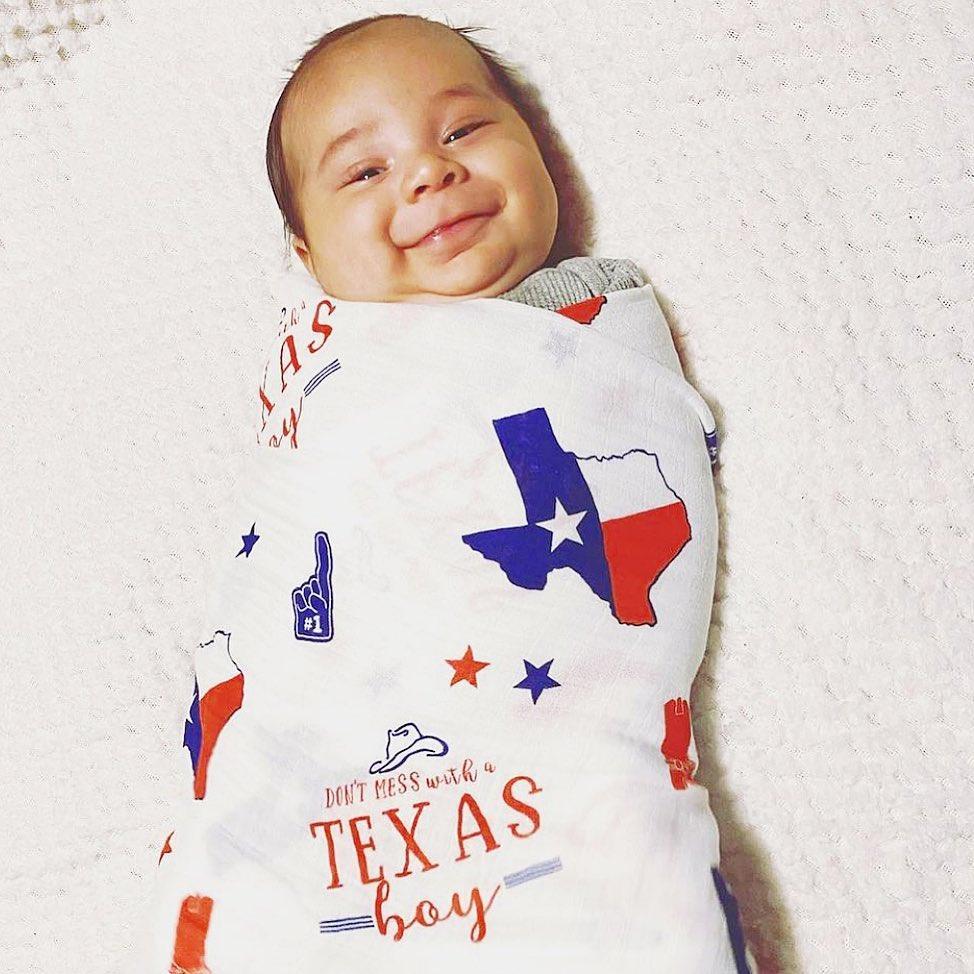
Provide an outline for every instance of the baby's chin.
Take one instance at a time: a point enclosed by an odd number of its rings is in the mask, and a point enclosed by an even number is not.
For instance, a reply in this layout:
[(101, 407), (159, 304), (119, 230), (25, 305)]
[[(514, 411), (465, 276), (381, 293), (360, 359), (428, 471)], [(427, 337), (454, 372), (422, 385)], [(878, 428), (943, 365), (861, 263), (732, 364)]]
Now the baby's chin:
[(384, 281), (373, 276), (360, 282), (348, 280), (342, 282), (334, 281), (330, 287), (321, 277), (316, 279), (326, 294), (340, 300), (381, 303), (394, 302), (430, 304), (497, 296), (513, 288), (544, 263), (543, 259), (515, 248), (500, 248), (486, 245), (472, 247), (446, 260), (412, 260), (394, 280)]
[(497, 296), (513, 288), (542, 264), (543, 260), (516, 251), (502, 254), (480, 252), (473, 248), (442, 264), (425, 267), (401, 283), (399, 296), (388, 299), (409, 302), (436, 303)]

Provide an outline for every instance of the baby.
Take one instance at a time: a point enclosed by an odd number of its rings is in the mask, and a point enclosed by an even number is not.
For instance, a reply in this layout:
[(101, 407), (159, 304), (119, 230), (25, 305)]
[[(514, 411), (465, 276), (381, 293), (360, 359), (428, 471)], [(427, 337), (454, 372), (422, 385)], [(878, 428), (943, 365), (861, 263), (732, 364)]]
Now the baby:
[(164, 957), (172, 974), (329, 971), (358, 974), (388, 966), (406, 974), (463, 966), (466, 971), (753, 973), (733, 895), (719, 871), (717, 833), (696, 768), (687, 695), (706, 643), (716, 562), (715, 429), (709, 409), (686, 379), (653, 291), (633, 261), (579, 256), (578, 213), (537, 113), (511, 69), (459, 30), (415, 16), (385, 15), (349, 24), (323, 37), (302, 59), (275, 108), (267, 140), (268, 174), (303, 274), (282, 325), (261, 388), (260, 458), (233, 508), (248, 528), (210, 608), (214, 629), (195, 654), (196, 685), (183, 739), (193, 765), (193, 807), (162, 848), (153, 971)]

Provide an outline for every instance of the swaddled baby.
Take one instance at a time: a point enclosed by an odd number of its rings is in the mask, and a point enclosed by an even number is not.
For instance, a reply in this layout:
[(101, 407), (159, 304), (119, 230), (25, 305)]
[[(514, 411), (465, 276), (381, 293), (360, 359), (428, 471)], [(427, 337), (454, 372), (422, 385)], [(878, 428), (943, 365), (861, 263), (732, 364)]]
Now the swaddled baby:
[(384, 16), (339, 28), (310, 49), (281, 96), (268, 139), (268, 173), (304, 270), (286, 279), (283, 318), (260, 388), (259, 462), (233, 505), (247, 529), (208, 608), (214, 628), (195, 651), (196, 682), (184, 737), (192, 769), (190, 806), (163, 846), (147, 971), (241, 973), (256, 971), (490, 971), (731, 973), (752, 970), (734, 898), (720, 873), (717, 832), (697, 770), (687, 697), (706, 642), (716, 563), (716, 513), (710, 467), (716, 460), (716, 430), (707, 405), (686, 381), (652, 289), (632, 261), (568, 256), (560, 196), (504, 67), (459, 31), (416, 17)]

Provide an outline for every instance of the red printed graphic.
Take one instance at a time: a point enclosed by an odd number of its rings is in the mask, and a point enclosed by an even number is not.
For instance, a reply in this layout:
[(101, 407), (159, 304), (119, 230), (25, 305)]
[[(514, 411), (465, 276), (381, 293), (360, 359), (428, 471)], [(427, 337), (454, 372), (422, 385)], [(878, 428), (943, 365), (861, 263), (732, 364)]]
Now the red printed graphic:
[[(513, 775), (504, 784), (500, 794), (507, 811), (515, 813), (511, 821), (493, 820), (472, 792), (464, 790), (458, 799), (450, 791), (413, 803), (410, 811), (398, 804), (370, 814), (344, 815), (308, 823), (313, 839), (322, 839), (327, 851), (326, 891), (348, 884), (374, 885), (372, 913), (323, 921), (322, 933), (368, 927), (398, 942), (413, 928), (432, 927), (451, 918), (467, 919), (469, 939), (476, 944), (488, 934), (487, 915), (502, 885), (496, 882), (483, 889), (477, 884), (452, 891), (437, 903), (427, 898), (415, 900), (410, 886), (400, 890), (397, 880), (461, 862), (476, 864), (512, 839), (527, 840), (541, 829), (541, 812), (530, 800), (544, 790), (528, 775)], [(450, 802), (455, 809), (451, 835), (428, 834), (426, 811), (433, 800)], [(375, 779), (376, 794), (392, 794), (402, 790), (422, 789), (420, 774)], [(449, 779), (464, 786), (480, 773), (465, 760), (462, 773)], [(329, 807), (332, 796), (346, 798), (365, 793), (364, 782), (360, 789), (328, 789)], [(438, 792), (447, 785), (446, 780), (426, 777), (427, 788)], [(358, 869), (342, 869), (342, 863), (348, 863), (352, 852)], [(484, 771), (492, 775), (495, 765), (485, 761)], [(339, 847), (344, 847), (344, 855), (338, 855)]]
[(472, 647), (468, 646), (466, 652), (462, 658), (445, 660), (454, 668), (454, 674), (450, 686), (465, 680), (473, 686), (478, 687), (477, 676), (478, 671), (491, 664), (474, 659)]
[(229, 680), (216, 686), (202, 698), (200, 712), (203, 730), (203, 738), (200, 761), (194, 783), (194, 794), (197, 799), (205, 798), (208, 764), (216, 745), (217, 738), (231, 716), (241, 708), (243, 693), (243, 675), (239, 673)]
[(576, 321), (583, 324), (590, 324), (600, 311), (606, 302), (606, 295), (600, 295), (557, 309), (559, 313)]
[(602, 522), (603, 541), (617, 619), (625, 623), (656, 625), (657, 617), (647, 592), (689, 540), (691, 533), (685, 505), (679, 501), (666, 506)]
[(661, 748), (670, 770), (671, 782), (674, 789), (683, 790), (687, 788), (689, 783), (694, 783), (693, 773), (696, 765), (689, 757), (689, 748), (691, 740), (691, 719), (690, 706), (684, 698), (675, 698), (667, 701), (664, 705), (665, 735)]
[(174, 833), (172, 830), (166, 838), (162, 849), (160, 853), (158, 863), (161, 863), (162, 859), (165, 855), (173, 852), (173, 850), (170, 841)]
[(212, 897), (191, 895), (185, 898), (181, 905), (176, 932), (172, 963), (168, 974), (211, 974), (204, 957), (205, 942), (208, 931), (213, 904)]
[(229, 652), (230, 633), (217, 629), (212, 640), (199, 644), (195, 657), (196, 676), (193, 699), (188, 717), (185, 722), (183, 744), (190, 752), (194, 775), (194, 795), (197, 800), (204, 799), (206, 792), (208, 767), (219, 737), (231, 718), (243, 706), (244, 677)]
[[(334, 328), (324, 320), (335, 311), (336, 307), (329, 299), (321, 299), (315, 307), (309, 326), (312, 333), (319, 337), (302, 344), (297, 340), (294, 331), (301, 318), (300, 311), (306, 307), (302, 301), (301, 309), (283, 309), (285, 320), (279, 332), (282, 337), (275, 372), (280, 384), (279, 391), (276, 382), (271, 383), (272, 388), (268, 390), (268, 374), (271, 370), (271, 362), (265, 369), (264, 380), (257, 391), (261, 407), (261, 422), (258, 434), (258, 443), (270, 424), (266, 442), (268, 446), (278, 447), (287, 441), (294, 450), (298, 447), (297, 433), (305, 396), (313, 382), (307, 387), (302, 385), (308, 373), (289, 391), (288, 377), (295, 379), (306, 364), (314, 364), (309, 360), (325, 345)], [(281, 403), (279, 397), (288, 400)]]

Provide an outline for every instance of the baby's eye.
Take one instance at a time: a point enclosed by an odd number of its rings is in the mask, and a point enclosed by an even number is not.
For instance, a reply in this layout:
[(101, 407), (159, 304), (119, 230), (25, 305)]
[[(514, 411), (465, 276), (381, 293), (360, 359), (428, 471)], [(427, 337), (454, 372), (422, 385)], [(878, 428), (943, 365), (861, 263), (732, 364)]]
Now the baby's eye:
[(472, 131), (487, 123), (484, 121), (477, 121), (461, 127), (451, 133), (447, 140), (449, 144), (453, 136), (458, 133)]
[[(453, 137), (461, 133), (470, 134), (468, 133), (487, 124), (486, 120), (482, 120), (473, 122), (459, 128), (450, 133), (447, 140), (447, 144), (452, 144)], [(362, 177), (371, 172), (380, 172), (376, 167), (369, 167), (361, 170), (349, 180), (349, 185), (365, 181)], [(460, 134), (460, 138), (465, 137)]]
[(362, 170), (354, 176), (350, 182), (354, 183), (360, 181), (362, 176), (366, 173), (373, 172), (378, 172), (378, 169), (375, 167), (369, 167)]

